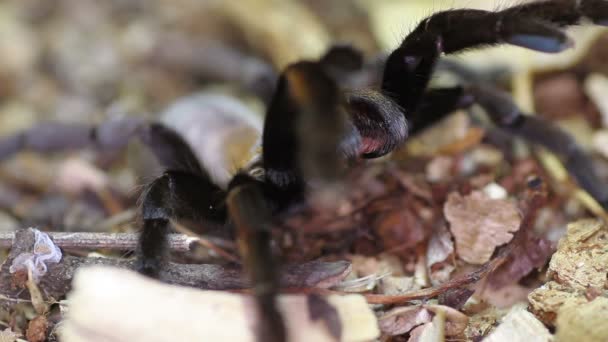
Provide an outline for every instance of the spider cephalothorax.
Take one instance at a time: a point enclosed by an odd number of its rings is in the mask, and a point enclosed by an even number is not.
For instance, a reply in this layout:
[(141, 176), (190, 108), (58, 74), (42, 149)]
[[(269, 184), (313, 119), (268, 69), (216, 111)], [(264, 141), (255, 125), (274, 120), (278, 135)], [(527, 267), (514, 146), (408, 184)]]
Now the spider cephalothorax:
[[(485, 109), (495, 124), (513, 133), (547, 147), (561, 156), (576, 179), (604, 206), (608, 208), (608, 188), (600, 186), (589, 159), (569, 136), (540, 119), (523, 115), (504, 94), (488, 85), (479, 84), (463, 87), (428, 89), (428, 84), (440, 56), (468, 49), (506, 43), (544, 52), (560, 52), (572, 43), (559, 27), (578, 24), (583, 18), (600, 25), (608, 25), (608, 0), (556, 0), (528, 3), (496, 12), (466, 9), (452, 10), (436, 13), (422, 21), (385, 60), (380, 85), (377, 89), (348, 89), (350, 77), (363, 67), (363, 58), (354, 48), (335, 47), (317, 61), (302, 61), (289, 66), (282, 72), (268, 107), (261, 139), (261, 162), (250, 164), (262, 172), (252, 172), (252, 167), (241, 170), (226, 184), (217, 184), (182, 137), (164, 125), (135, 123), (129, 132), (137, 132), (150, 147), (165, 169), (164, 174), (149, 184), (142, 197), (142, 231), (138, 253), (138, 271), (156, 278), (163, 266), (167, 249), (165, 240), (171, 220), (185, 220), (216, 225), (230, 225), (235, 229), (243, 257), (249, 269), (263, 319), (261, 341), (282, 341), (287, 337), (273, 300), (278, 286), (269, 245), (272, 219), (294, 204), (305, 200), (306, 196), (337, 182), (349, 163), (353, 161), (383, 156), (402, 144), (408, 137), (435, 123), (456, 109), (478, 103)], [(20, 148), (37, 146), (35, 135), (23, 133), (6, 140), (0, 148), (0, 157)], [(103, 143), (104, 134), (88, 134)]]

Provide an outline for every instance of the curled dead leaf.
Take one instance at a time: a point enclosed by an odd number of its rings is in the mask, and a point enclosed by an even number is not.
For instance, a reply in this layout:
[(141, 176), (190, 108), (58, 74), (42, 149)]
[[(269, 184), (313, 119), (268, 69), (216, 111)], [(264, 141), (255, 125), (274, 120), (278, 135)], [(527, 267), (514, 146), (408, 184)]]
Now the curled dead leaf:
[(426, 305), (425, 307), (430, 311), (436, 314), (442, 312), (445, 316), (445, 328), (444, 326), (446, 336), (454, 336), (459, 335), (464, 332), (466, 328), (469, 321), (469, 317), (457, 310), (447, 306), (441, 305)]
[(459, 311), (449, 307), (441, 305), (422, 305), (410, 307), (399, 307), (391, 310), (384, 315), (379, 320), (379, 324), (381, 331), (385, 334), (393, 336), (403, 334), (411, 331), (416, 327), (433, 321), (433, 317), (440, 314), (444, 316), (444, 334), (448, 336), (455, 336), (463, 333), (466, 328), (468, 321), (468, 317)]
[(379, 326), (382, 333), (393, 336), (404, 334), (410, 331), (414, 328), (425, 323), (428, 323), (432, 321), (433, 315), (429, 310), (421, 306), (416, 306), (414, 307), (399, 307), (391, 310), (384, 315), (379, 320)]
[(474, 264), (482, 264), (489, 260), (495, 248), (508, 242), (512, 239), (514, 232), (518, 230), (521, 222), (521, 216), (515, 204), (508, 200), (492, 199), (482, 192), (474, 190), (470, 195), (462, 196), (457, 193), (450, 194), (444, 208), (444, 213), (450, 224), (450, 229), (455, 238), (457, 254), (464, 261)]

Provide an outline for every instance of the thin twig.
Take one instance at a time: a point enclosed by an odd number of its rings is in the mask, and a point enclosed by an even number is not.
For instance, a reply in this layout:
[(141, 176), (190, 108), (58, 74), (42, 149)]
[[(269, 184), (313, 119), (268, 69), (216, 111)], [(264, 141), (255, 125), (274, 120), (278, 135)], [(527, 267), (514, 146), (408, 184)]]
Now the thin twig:
[(239, 264), (241, 263), (240, 259), (236, 256), (221, 248), (212, 242), (205, 238), (198, 235), (183, 225), (176, 221), (172, 221), (173, 228), (177, 231), (188, 236), (196, 238), (195, 242), (204, 247), (211, 250), (220, 256), (226, 259), (235, 263)]
[[(47, 232), (58, 247), (69, 249), (92, 249), (123, 250), (133, 250), (136, 248), (139, 234), (133, 233), (103, 233), (81, 232)], [(181, 252), (188, 252), (199, 239), (199, 238), (181, 234), (169, 234), (169, 246), (171, 250)], [(15, 233), (0, 233), (0, 248), (11, 248), (15, 237)]]

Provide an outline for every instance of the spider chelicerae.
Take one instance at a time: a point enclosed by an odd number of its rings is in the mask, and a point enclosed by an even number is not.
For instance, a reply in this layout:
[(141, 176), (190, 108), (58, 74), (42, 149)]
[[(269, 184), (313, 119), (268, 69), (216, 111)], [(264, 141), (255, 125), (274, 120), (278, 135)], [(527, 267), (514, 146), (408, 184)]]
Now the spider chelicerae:
[(78, 131), (75, 127), (55, 126), (72, 135), (69, 140), (46, 127), (23, 132), (0, 141), (0, 158), (26, 148), (41, 151), (51, 148), (65, 148), (89, 140), (100, 146), (113, 144), (117, 129), (125, 136), (138, 135), (149, 146), (166, 171), (146, 187), (141, 200), (142, 231), (137, 254), (139, 272), (157, 278), (165, 262), (167, 251), (166, 237), (173, 219), (217, 225), (230, 225), (236, 230), (239, 247), (250, 274), (262, 319), (261, 341), (284, 341), (287, 335), (275, 303), (275, 296), (279, 289), (270, 243), (270, 228), (276, 216), (306, 199), (308, 195), (332, 189), (351, 161), (384, 156), (402, 144), (407, 138), (434, 124), (456, 109), (468, 107), (475, 103), (482, 106), (497, 126), (542, 145), (559, 155), (580, 185), (604, 206), (608, 208), (608, 188), (601, 186), (588, 157), (567, 134), (537, 117), (524, 115), (507, 96), (489, 85), (477, 83), (455, 87), (430, 89), (428, 85), (440, 55), (456, 53), (468, 49), (507, 43), (542, 52), (557, 53), (571, 46), (571, 41), (559, 28), (578, 24), (584, 19), (599, 25), (608, 25), (608, 2), (603, 0), (555, 0), (528, 3), (495, 12), (467, 9), (450, 10), (433, 14), (421, 22), (384, 61), (381, 82), (377, 89), (349, 89), (349, 77), (361, 71), (364, 65), (362, 55), (354, 48), (343, 46), (332, 47), (320, 60), (298, 62), (287, 67), (281, 74), (268, 107), (261, 139), (261, 158), (239, 171), (225, 184), (219, 184), (205, 168), (183, 138), (166, 125), (130, 120)]

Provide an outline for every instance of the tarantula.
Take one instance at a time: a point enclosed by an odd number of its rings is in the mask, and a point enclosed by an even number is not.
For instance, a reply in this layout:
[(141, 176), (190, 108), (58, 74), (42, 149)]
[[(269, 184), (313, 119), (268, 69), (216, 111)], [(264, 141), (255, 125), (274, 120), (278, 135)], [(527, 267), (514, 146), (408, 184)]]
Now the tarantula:
[[(536, 117), (523, 115), (506, 95), (488, 85), (478, 84), (461, 87), (428, 89), (429, 81), (440, 56), (468, 49), (506, 43), (543, 52), (557, 53), (571, 46), (571, 40), (558, 28), (578, 24), (583, 18), (599, 25), (608, 25), (608, 0), (557, 0), (529, 3), (494, 12), (468, 9), (450, 10), (436, 13), (423, 20), (385, 60), (380, 89), (346, 89), (348, 76), (362, 69), (363, 59), (355, 49), (337, 46), (317, 61), (301, 61), (287, 67), (280, 76), (267, 110), (261, 141), (261, 159), (236, 173), (226, 187), (216, 184), (184, 140), (173, 130), (161, 124), (142, 125), (140, 121), (102, 126), (95, 130), (82, 132), (79, 142), (92, 138), (100, 145), (112, 145), (107, 132), (120, 128), (126, 136), (137, 132), (150, 147), (165, 169), (164, 174), (149, 184), (141, 197), (143, 227), (137, 255), (139, 273), (158, 278), (167, 253), (166, 239), (171, 219), (186, 220), (217, 225), (232, 225), (236, 230), (240, 250), (249, 270), (262, 319), (260, 341), (284, 341), (287, 335), (274, 300), (279, 289), (270, 244), (270, 227), (275, 217), (295, 204), (305, 201), (307, 194), (321, 191), (338, 180), (350, 161), (384, 156), (399, 146), (410, 136), (435, 123), (456, 109), (479, 103), (498, 126), (547, 147), (561, 156), (578, 182), (604, 206), (608, 208), (608, 188), (600, 186), (589, 159), (567, 134)], [(5, 139), (0, 145), (0, 156), (5, 157), (21, 148), (46, 149), (49, 141), (43, 141), (44, 132), (34, 130)], [(66, 147), (73, 143), (59, 140), (52, 147)]]

